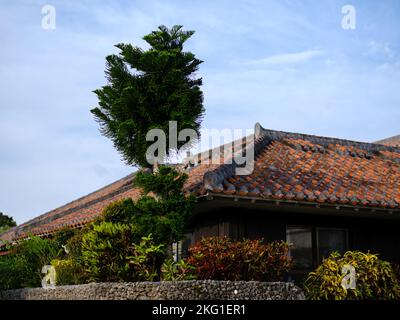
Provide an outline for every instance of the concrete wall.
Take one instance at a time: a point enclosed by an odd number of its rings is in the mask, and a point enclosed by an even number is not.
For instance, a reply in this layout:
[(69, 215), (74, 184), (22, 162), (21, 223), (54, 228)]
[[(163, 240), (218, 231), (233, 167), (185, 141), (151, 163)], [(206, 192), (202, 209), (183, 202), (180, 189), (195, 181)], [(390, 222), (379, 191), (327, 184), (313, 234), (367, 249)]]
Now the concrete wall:
[(189, 281), (167, 282), (148, 282), (126, 283), (93, 283), (81, 285), (65, 286), (56, 287), (55, 289), (31, 288), (27, 288), (14, 290), (0, 291), (0, 299), (7, 300), (115, 300), (195, 300), (203, 299), (208, 300), (304, 300), (304, 295), (302, 291), (292, 283), (279, 282), (229, 281), (209, 281)]

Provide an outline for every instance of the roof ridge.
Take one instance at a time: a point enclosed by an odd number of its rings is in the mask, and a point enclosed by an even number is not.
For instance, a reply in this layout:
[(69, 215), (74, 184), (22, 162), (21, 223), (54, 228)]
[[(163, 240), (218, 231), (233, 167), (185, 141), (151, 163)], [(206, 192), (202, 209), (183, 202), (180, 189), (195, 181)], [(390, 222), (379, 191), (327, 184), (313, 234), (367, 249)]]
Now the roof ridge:
[(376, 144), (382, 144), (388, 146), (396, 147), (400, 147), (400, 135), (396, 135), (389, 137), (375, 141), (373, 142)]
[(310, 142), (322, 145), (325, 147), (331, 144), (338, 144), (344, 146), (349, 146), (356, 147), (369, 152), (380, 151), (385, 151), (396, 152), (400, 153), (400, 147), (382, 145), (378, 143), (364, 142), (337, 138), (314, 135), (308, 134), (279, 131), (268, 129), (263, 128), (259, 123), (256, 123), (255, 128), (255, 135), (260, 137), (262, 136), (270, 141), (280, 140), (284, 138), (300, 139), (310, 141)]
[[(236, 151), (236, 154), (242, 154), (244, 148), (246, 154), (248, 153), (250, 148), (253, 148), (254, 156), (253, 160), (255, 160), (265, 147), (268, 142), (264, 136), (259, 136), (256, 134), (257, 130), (257, 123), (254, 130), (255, 134), (243, 137), (234, 141), (230, 143), (233, 150), (231, 153), (230, 163), (221, 165), (217, 168), (208, 171), (204, 174), (203, 179), (203, 185), (206, 190), (224, 190), (223, 182), (225, 184), (227, 189), (233, 191), (235, 187), (225, 180), (230, 177), (234, 176), (236, 174), (236, 170), (239, 166), (235, 160), (235, 155), (234, 151)], [(235, 150), (234, 146), (235, 142), (238, 143), (241, 141), (241, 147), (239, 150)], [(247, 143), (249, 136), (251, 140), (250, 144)], [(226, 144), (221, 147), (223, 147), (230, 144)]]

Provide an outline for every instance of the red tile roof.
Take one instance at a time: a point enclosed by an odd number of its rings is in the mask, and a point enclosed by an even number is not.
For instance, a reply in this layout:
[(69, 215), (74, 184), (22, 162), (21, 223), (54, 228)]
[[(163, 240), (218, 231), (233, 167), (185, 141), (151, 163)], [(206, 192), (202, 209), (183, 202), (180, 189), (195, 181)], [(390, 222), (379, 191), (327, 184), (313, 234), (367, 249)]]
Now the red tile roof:
[(254, 171), (250, 174), (245, 176), (227, 175), (220, 172), (220, 168), (215, 169), (214, 183), (206, 189), (210, 192), (224, 194), (282, 200), (291, 200), (324, 203), (346, 204), (354, 206), (373, 207), (400, 209), (400, 148), (382, 146), (380, 145), (306, 135), (273, 131), (260, 128), (255, 144), (261, 145), (260, 151), (256, 156)]
[[(239, 167), (234, 162), (230, 164), (209, 164), (210, 150), (194, 157), (196, 164), (187, 162), (183, 167), (190, 175), (185, 187), (187, 191), (199, 195), (211, 194), (285, 201), (298, 201), (310, 203), (340, 205), (395, 210), (400, 212), (400, 147), (387, 146), (374, 143), (367, 143), (271, 130), (266, 130), (257, 123), (254, 136), (256, 140), (246, 148), (254, 148), (255, 154), (254, 171), (247, 175), (235, 175), (235, 168)], [(0, 235), (0, 239), (9, 240), (24, 238), (30, 233), (38, 235), (52, 234), (57, 230), (67, 227), (76, 228), (94, 220), (111, 201), (129, 197), (137, 200), (141, 191), (132, 187), (134, 173), (120, 180), (86, 196), (31, 220)], [(241, 139), (234, 142), (240, 145), (244, 141)]]

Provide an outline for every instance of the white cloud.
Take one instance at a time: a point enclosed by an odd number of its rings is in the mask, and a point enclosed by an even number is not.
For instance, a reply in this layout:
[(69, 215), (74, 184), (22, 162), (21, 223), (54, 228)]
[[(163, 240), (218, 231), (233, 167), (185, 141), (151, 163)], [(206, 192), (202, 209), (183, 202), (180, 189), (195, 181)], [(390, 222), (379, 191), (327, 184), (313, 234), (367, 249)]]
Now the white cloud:
[(400, 68), (400, 60), (393, 63), (391, 63), (387, 62), (380, 65), (375, 69), (379, 72), (397, 72)]
[(368, 43), (368, 49), (366, 53), (366, 55), (382, 55), (387, 58), (391, 59), (395, 57), (395, 53), (391, 48), (389, 43), (385, 42), (377, 42), (373, 40)]
[(316, 57), (324, 55), (326, 53), (322, 50), (307, 50), (299, 52), (293, 53), (289, 53), (281, 54), (270, 56), (266, 58), (255, 60), (249, 61), (245, 64), (252, 65), (258, 65), (256, 66), (265, 65), (274, 65), (293, 64), (306, 62)]

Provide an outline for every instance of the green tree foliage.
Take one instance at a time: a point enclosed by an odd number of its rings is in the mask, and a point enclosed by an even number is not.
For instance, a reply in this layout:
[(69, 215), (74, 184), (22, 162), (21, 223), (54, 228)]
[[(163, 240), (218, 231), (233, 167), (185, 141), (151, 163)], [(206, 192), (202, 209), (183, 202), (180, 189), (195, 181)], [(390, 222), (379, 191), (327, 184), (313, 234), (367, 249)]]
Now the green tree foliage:
[(29, 240), (25, 240), (15, 247), (11, 249), (11, 253), (5, 256), (0, 256), (0, 289), (11, 289), (25, 287), (37, 287), (41, 285), (41, 280), (44, 276), (41, 272), (43, 266), (48, 265), (57, 255), (59, 250), (58, 249), (53, 241), (34, 236), (32, 236)]
[(193, 210), (194, 200), (194, 196), (186, 196), (183, 192), (183, 187), (188, 177), (185, 173), (178, 172), (175, 168), (168, 166), (160, 166), (158, 171), (153, 174), (143, 171), (137, 173), (135, 179), (135, 185), (143, 190), (143, 195), (135, 202), (130, 198), (121, 200), (110, 205), (103, 211), (103, 219), (107, 222), (112, 222), (129, 223), (135, 225), (137, 234), (141, 237), (152, 234), (155, 242), (169, 246), (172, 242), (181, 240), (183, 235), (186, 224)]
[[(322, 263), (315, 271), (310, 273), (304, 284), (306, 294), (308, 299), (317, 300), (350, 300), (373, 299), (400, 299), (400, 285), (395, 273), (390, 263), (379, 259), (377, 255), (369, 253), (365, 253), (357, 251), (348, 251), (342, 256), (336, 252), (332, 253), (328, 258), (324, 259)], [(349, 264), (355, 268), (355, 289), (347, 288), (342, 286), (342, 282), (347, 273), (342, 273), (342, 267)]]
[[(62, 248), (59, 253), (56, 259), (52, 260), (51, 263), (56, 271), (56, 284), (60, 285), (81, 284), (89, 282), (89, 276), (85, 269), (82, 254), (82, 239), (84, 235), (92, 229), (92, 225), (88, 225), (81, 229), (65, 229), (61, 230), (54, 235), (53, 240), (57, 248)], [(67, 252), (63, 249), (66, 248)]]
[[(102, 134), (111, 139), (127, 164), (135, 164), (145, 167), (150, 167), (145, 156), (146, 150), (153, 142), (146, 142), (146, 134), (150, 129), (158, 128), (167, 133), (167, 146), (170, 146), (168, 135), (169, 121), (177, 121), (177, 127), (178, 131), (186, 128), (195, 130), (199, 135), (200, 126), (204, 112), (203, 103), (203, 95), (201, 90), (202, 80), (194, 75), (202, 61), (197, 59), (193, 53), (183, 51), (183, 44), (193, 35), (194, 31), (183, 31), (181, 26), (175, 26), (169, 29), (161, 25), (157, 30), (143, 37), (150, 47), (147, 51), (127, 43), (115, 45), (121, 53), (106, 56), (106, 76), (109, 84), (94, 91), (99, 99), (99, 106), (91, 110), (100, 125)], [(178, 142), (177, 148), (181, 147), (185, 142)]]
[(147, 171), (139, 171), (136, 175), (134, 181), (134, 186), (142, 188), (144, 194), (146, 195), (150, 193), (153, 193), (163, 201), (166, 201), (171, 198), (178, 197), (182, 197), (182, 192), (184, 185), (188, 178), (188, 176), (178, 171), (174, 168), (170, 166), (160, 166), (158, 170), (155, 174), (151, 174)]
[(137, 244), (134, 243), (132, 247), (132, 255), (127, 257), (128, 263), (128, 268), (133, 271), (136, 281), (154, 281), (160, 279), (160, 271), (161, 265), (164, 259), (164, 249), (162, 244), (158, 245), (154, 243), (151, 233), (148, 237), (142, 237), (141, 241)]
[[(66, 246), (69, 240), (76, 235), (77, 232), (76, 229), (63, 228), (54, 234), (53, 239), (53, 240), (58, 248), (61, 249), (64, 247), (62, 246)], [(63, 251), (65, 252), (65, 248)]]
[(16, 223), (13, 218), (6, 215), (1, 212), (0, 213), (0, 233), (1, 233), (12, 227), (16, 226)]
[(82, 242), (82, 255), (83, 265), (91, 281), (116, 281), (123, 280), (127, 281), (131, 280), (133, 276), (126, 264), (126, 257), (131, 254), (132, 236), (134, 229), (133, 225), (108, 222), (102, 222), (98, 224), (94, 224), (92, 230), (83, 235)]

